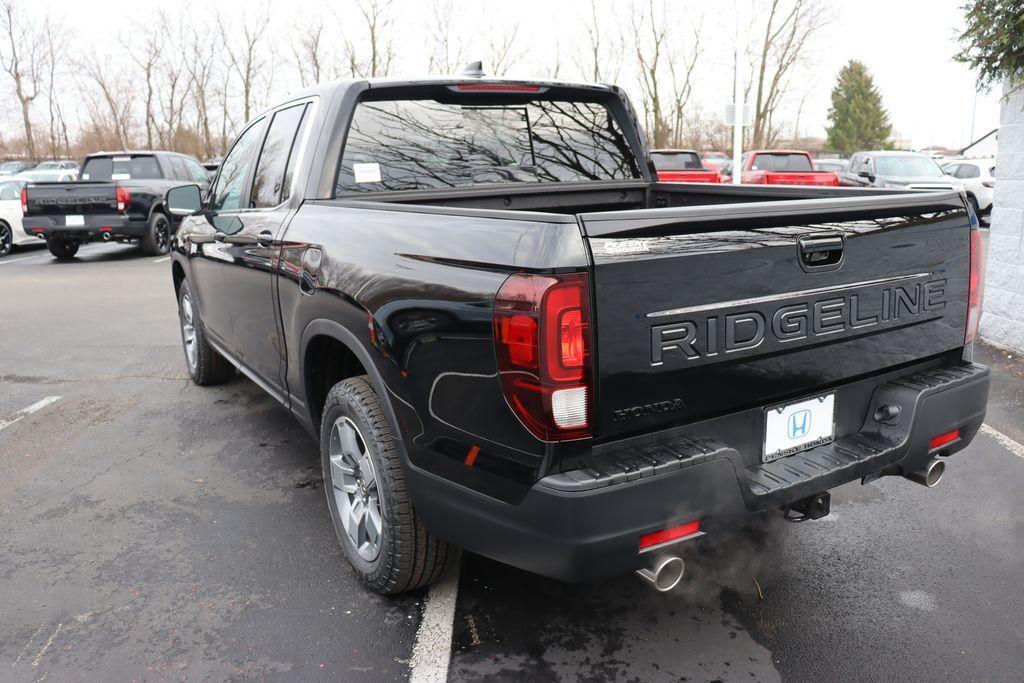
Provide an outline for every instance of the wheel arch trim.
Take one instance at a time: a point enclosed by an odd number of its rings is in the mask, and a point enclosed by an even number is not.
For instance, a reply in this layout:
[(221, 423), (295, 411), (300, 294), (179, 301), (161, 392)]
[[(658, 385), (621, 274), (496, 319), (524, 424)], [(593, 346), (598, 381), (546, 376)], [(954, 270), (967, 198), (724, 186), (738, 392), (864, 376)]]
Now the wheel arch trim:
[(404, 463), (409, 462), (396, 413), (392, 404), (390, 391), (371, 355), (355, 334), (339, 323), (332, 320), (320, 318), (310, 321), (303, 330), (299, 350), (299, 398), (303, 401), (306, 420), (319, 439), (321, 425), (314, 425), (305, 365), (309, 345), (314, 338), (325, 336), (332, 338), (346, 347), (359, 361), (366, 372), (368, 378), (382, 405), (385, 415), (395, 439), (395, 444)]

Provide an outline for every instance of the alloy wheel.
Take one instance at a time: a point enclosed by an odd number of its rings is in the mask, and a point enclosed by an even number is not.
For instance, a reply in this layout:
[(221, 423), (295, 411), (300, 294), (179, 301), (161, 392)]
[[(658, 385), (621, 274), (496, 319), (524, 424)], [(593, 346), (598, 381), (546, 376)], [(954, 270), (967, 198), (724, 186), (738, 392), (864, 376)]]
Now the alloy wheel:
[(181, 304), (181, 325), (183, 342), (187, 361), (190, 371), (194, 370), (197, 364), (197, 341), (193, 309), (189, 295), (185, 294), (182, 299)]
[(375, 560), (380, 552), (384, 523), (376, 473), (373, 462), (361, 433), (353, 421), (347, 417), (341, 416), (335, 422), (331, 431), (329, 447), (330, 477), (338, 512), (347, 537), (360, 557), (368, 562)]
[(0, 224), (0, 257), (5, 256), (11, 251), (13, 240), (13, 236), (10, 229), (7, 225)]

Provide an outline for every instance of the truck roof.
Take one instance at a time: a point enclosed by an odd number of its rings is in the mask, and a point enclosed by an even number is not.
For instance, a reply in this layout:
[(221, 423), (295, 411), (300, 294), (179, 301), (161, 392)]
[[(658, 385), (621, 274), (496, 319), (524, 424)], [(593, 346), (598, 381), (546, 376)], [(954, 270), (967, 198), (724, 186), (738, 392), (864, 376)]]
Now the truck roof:
[(394, 77), (380, 77), (336, 80), (314, 85), (291, 95), (285, 100), (279, 101), (259, 112), (254, 118), (287, 102), (315, 95), (325, 98), (352, 89), (396, 88), (414, 86), (456, 86), (460, 85), (529, 86), (538, 86), (544, 88), (567, 88), (606, 93), (616, 93), (621, 92), (617, 86), (599, 83), (577, 82), (547, 79), (502, 78), (487, 76), (479, 77), (473, 76), (451, 75), (446, 76)]

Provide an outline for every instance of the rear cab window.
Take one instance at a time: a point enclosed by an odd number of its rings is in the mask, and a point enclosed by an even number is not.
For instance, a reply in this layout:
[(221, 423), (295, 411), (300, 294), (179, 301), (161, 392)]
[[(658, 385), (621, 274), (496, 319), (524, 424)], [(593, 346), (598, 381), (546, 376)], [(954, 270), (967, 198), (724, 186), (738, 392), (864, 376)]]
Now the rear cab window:
[(652, 152), (650, 156), (657, 170), (664, 171), (703, 170), (704, 167), (698, 155), (693, 152)]
[(115, 155), (113, 156), (91, 157), (86, 160), (80, 175), (82, 180), (107, 181), (147, 179), (159, 179), (164, 177), (154, 155)]
[(753, 160), (751, 170), (756, 170), (782, 172), (798, 172), (813, 171), (811, 160), (806, 154), (798, 153), (757, 153)]
[(626, 180), (642, 178), (633, 150), (612, 110), (602, 102), (568, 97), (562, 100), (539, 87), (537, 95), (528, 96), (494, 93), (461, 98), (450, 91), (461, 86), (449, 86), (429, 99), (368, 99), (357, 103), (340, 161), (335, 193), (455, 188), (490, 184)]

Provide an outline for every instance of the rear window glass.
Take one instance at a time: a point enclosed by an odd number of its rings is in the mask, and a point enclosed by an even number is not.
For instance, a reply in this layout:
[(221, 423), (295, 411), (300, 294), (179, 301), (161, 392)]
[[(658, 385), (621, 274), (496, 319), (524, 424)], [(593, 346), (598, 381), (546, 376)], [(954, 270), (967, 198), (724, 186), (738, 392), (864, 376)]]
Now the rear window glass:
[(86, 161), (81, 173), (81, 180), (103, 181), (141, 179), (158, 179), (162, 177), (156, 158), (152, 156), (114, 156), (112, 157), (93, 157)]
[(753, 164), (751, 168), (755, 170), (789, 172), (813, 171), (811, 162), (807, 155), (801, 154), (775, 153), (760, 153), (755, 156)]
[(651, 157), (657, 170), (664, 171), (703, 170), (703, 165), (699, 157), (696, 153), (688, 152), (674, 153), (652, 152)]
[(536, 101), (525, 104), (473, 106), (425, 100), (366, 101), (358, 105), (349, 131), (339, 169), (337, 192), (352, 192), (446, 188), (492, 183), (531, 183), (631, 179), (641, 177), (623, 132), (609, 110), (601, 104), (575, 101)]

